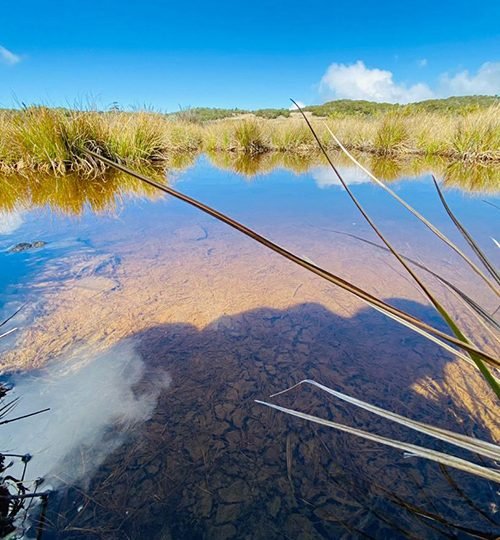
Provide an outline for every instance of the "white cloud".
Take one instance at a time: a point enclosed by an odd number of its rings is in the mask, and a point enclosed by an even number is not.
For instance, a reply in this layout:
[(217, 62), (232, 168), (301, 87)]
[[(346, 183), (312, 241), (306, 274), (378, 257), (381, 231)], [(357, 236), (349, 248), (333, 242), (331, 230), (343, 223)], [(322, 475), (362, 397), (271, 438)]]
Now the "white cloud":
[[(474, 73), (465, 70), (452, 75), (448, 73), (442, 74), (436, 87), (432, 88), (427, 84), (422, 82), (411, 85), (395, 82), (392, 71), (375, 68), (368, 68), (361, 60), (349, 65), (333, 63), (328, 68), (320, 82), (319, 88), (320, 92), (325, 99), (363, 99), (377, 102), (406, 103), (420, 101), (427, 99), (460, 95), (496, 95), (500, 94), (500, 62), (486, 62)], [(420, 67), (425, 67), (428, 60), (424, 58), (417, 62)]]
[[(161, 392), (169, 386), (171, 380), (166, 372), (148, 373), (145, 363), (136, 351), (132, 341), (125, 341), (97, 355), (87, 355), (81, 350), (76, 350), (64, 361), (53, 364), (33, 374), (22, 374), (14, 376), (14, 388), (9, 398), (21, 397), (12, 416), (18, 416), (49, 407), (50, 411), (34, 418), (8, 424), (2, 428), (2, 450), (28, 451), (34, 456), (27, 469), (32, 478), (43, 477), (54, 487), (63, 483), (88, 482), (94, 470), (104, 461), (106, 457), (125, 441), (133, 426), (150, 418), (154, 411)], [(141, 391), (136, 390), (141, 381)]]
[(485, 62), (478, 70), (475, 74), (470, 74), (468, 70), (462, 71), (452, 76), (447, 73), (441, 76), (440, 85), (440, 94), (449, 96), (452, 95), (480, 95), (478, 94), (493, 95), (500, 94), (500, 62)]
[(424, 100), (433, 97), (433, 92), (426, 84), (420, 83), (410, 86), (395, 83), (392, 72), (375, 68), (371, 69), (366, 67), (362, 60), (349, 65), (332, 63), (320, 81), (320, 91), (326, 99), (361, 99), (379, 102), (404, 103)]
[(4, 47), (0, 45), (0, 62), (6, 64), (10, 65), (14, 65), (20, 62), (21, 61), (21, 57)]
[(7, 235), (11, 234), (19, 228), (23, 223), (23, 216), (22, 212), (18, 211), (12, 211), (14, 212), (6, 213), (0, 212), (0, 235)]
[[(297, 105), (301, 108), (303, 108), (306, 106), (302, 101), (296, 100)], [(298, 110), (297, 106), (296, 105), (292, 103), (292, 104), (289, 108), (290, 111), (294, 111)]]
[[(312, 169), (310, 173), (319, 188), (326, 188), (332, 186), (341, 186), (342, 184), (331, 167), (325, 166), (320, 166)], [(371, 181), (367, 175), (357, 167), (351, 167), (341, 166), (337, 168), (345, 183), (349, 185), (367, 183)]]

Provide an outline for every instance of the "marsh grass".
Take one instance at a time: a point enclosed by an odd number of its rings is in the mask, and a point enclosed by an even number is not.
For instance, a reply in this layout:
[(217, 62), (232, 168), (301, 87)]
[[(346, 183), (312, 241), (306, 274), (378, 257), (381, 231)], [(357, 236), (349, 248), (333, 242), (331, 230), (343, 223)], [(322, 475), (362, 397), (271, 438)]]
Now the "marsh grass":
[(375, 153), (382, 155), (389, 155), (403, 153), (409, 148), (409, 140), (410, 140), (408, 128), (403, 118), (396, 115), (389, 114), (383, 118), (383, 120), (377, 128), (373, 142)]
[(177, 153), (191, 153), (200, 149), (201, 137), (197, 126), (181, 120), (173, 122), (163, 115), (152, 112), (138, 112), (128, 113), (117, 111), (104, 112), (52, 109), (45, 107), (30, 107), (19, 111), (0, 112), (0, 127), (2, 134), (0, 145), (0, 168), (5, 172), (31, 170), (43, 171), (59, 174), (70, 172), (92, 173), (101, 172), (102, 165), (83, 153), (83, 149), (92, 148), (113, 159), (137, 166), (162, 163), (171, 159)]
[(451, 146), (452, 153), (456, 153), (464, 158), (473, 159), (487, 159), (490, 154), (494, 159), (500, 149), (500, 131), (499, 126), (500, 108), (496, 107), (492, 115), (481, 112), (469, 115), (459, 120), (455, 130), (451, 139)]
[[(103, 164), (84, 154), (83, 149), (93, 149), (115, 161), (120, 161), (130, 166), (137, 166), (175, 161), (179, 155), (203, 152), (228, 152), (253, 155), (275, 152), (294, 154), (317, 153), (317, 147), (311, 133), (296, 115), (265, 118), (250, 114), (194, 123), (186, 116), (169, 116), (149, 111), (137, 112), (53, 109), (47, 107), (35, 106), (16, 110), (0, 111), (0, 170), (11, 172), (27, 170), (47, 171), (58, 174), (77, 171), (86, 174), (102, 173)], [(356, 116), (336, 115), (326, 119), (326, 125), (338, 135), (348, 149), (394, 158), (412, 155), (439, 156), (465, 161), (497, 163), (500, 159), (500, 106), (494, 105), (487, 108), (454, 114), (413, 110), (405, 112), (392, 111), (372, 116)], [(339, 148), (329, 135), (324, 120), (310, 117), (317, 134), (325, 147), (329, 150)]]
[(263, 124), (254, 120), (244, 120), (234, 125), (233, 139), (234, 143), (233, 148), (248, 154), (258, 154), (266, 152), (271, 149), (269, 142), (262, 128)]

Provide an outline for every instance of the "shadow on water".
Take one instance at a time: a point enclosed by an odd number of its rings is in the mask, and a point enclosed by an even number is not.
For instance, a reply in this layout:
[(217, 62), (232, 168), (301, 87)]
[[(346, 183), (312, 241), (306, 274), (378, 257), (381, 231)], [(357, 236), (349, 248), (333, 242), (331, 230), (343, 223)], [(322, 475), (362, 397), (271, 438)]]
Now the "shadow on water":
[[(72, 486), (52, 500), (47, 538), (219, 539), (408, 538), (468, 538), (455, 530), (401, 508), (394, 499), (399, 498), (433, 514), (444, 516), (453, 523), (492, 534), (494, 530), (494, 488), (488, 482), (453, 470), (447, 472), (460, 487), (459, 491), (449, 483), (439, 466), (366, 441), (277, 413), (254, 402), (307, 377), (391, 410), (450, 429), (491, 439), (487, 429), (444, 394), (431, 400), (415, 390), (414, 384), (427, 376), (440, 383), (452, 358), (429, 342), (371, 310), (364, 309), (351, 318), (342, 318), (316, 303), (304, 303), (285, 310), (263, 308), (220, 318), (201, 330), (189, 324), (170, 324), (151, 328), (133, 337), (146, 368), (144, 379), (134, 387), (138, 393), (158, 371), (168, 371), (173, 383), (161, 392), (152, 417), (134, 431), (127, 442), (112, 453), (83, 490)], [(304, 388), (279, 397), (279, 403), (344, 423), (460, 455), (457, 450), (427, 438)], [(430, 309), (410, 301), (396, 300), (392, 303), (438, 326), (443, 325)], [(478, 509), (471, 508), (469, 496)]]

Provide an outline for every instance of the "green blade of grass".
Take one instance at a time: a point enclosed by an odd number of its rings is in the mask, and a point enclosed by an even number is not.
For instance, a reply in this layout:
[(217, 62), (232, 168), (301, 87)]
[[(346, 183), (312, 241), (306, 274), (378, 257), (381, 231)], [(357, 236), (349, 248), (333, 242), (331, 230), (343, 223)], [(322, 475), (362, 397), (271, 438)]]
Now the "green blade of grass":
[(413, 456), (419, 457), (463, 471), (478, 476), (482, 478), (500, 483), (500, 471), (486, 467), (481, 466), (458, 457), (401, 441), (381, 436), (342, 424), (323, 419), (318, 417), (259, 400), (254, 400), (258, 403), (296, 417), (354, 435), (361, 438), (375, 442), (409, 453)]
[(500, 284), (500, 276), (493, 264), (492, 264), (474, 239), (457, 218), (449, 206), (440, 187), (433, 174), (432, 176), (433, 182), (442, 204), (450, 218), (463, 237), (491, 275), (498, 285)]

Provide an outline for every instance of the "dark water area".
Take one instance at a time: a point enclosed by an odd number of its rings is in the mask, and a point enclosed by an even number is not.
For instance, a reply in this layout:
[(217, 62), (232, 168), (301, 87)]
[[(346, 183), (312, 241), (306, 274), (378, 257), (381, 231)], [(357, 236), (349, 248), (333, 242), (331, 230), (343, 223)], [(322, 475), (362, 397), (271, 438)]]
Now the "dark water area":
[[(494, 538), (500, 534), (499, 487), (492, 482), (344, 433), (286, 415), (255, 403), (306, 378), (410, 418), (498, 443), (500, 428), (491, 396), (477, 372), (461, 360), (316, 277), (191, 208), (128, 179), (113, 177), (107, 180), (78, 178), (41, 179), (16, 190), (12, 179), (0, 208), (0, 315), (5, 316), (26, 305), (4, 330), (17, 329), (0, 341), (2, 379), (15, 385), (11, 395), (22, 397), (15, 414), (51, 406), (51, 412), (3, 427), (1, 451), (30, 452), (29, 478), (45, 477), (44, 489), (52, 488), (44, 538), (147, 539)], [(250, 175), (216, 166), (203, 156), (186, 169), (168, 172), (168, 180), (175, 188), (226, 213), (295, 253), (307, 258), (446, 332), (445, 324), (387, 253), (355, 237), (377, 241), (329, 170), (319, 162), (302, 170), (280, 167)], [(482, 282), (449, 250), (359, 171), (343, 165), (340, 171), (376, 221), (398, 249), (456, 283), (492, 313), (497, 303)], [(397, 425), (304, 385), (271, 402), (371, 432), (456, 455), (486, 466), (493, 464), (452, 446)], [(497, 265), (500, 200), (491, 188), (491, 173), (487, 190), (445, 189), (446, 200)], [(391, 187), (462, 247), (463, 243), (441, 206), (426, 169), (391, 180)], [(435, 279), (421, 275), (468, 331), (478, 333), (473, 320)], [(16, 253), (10, 251), (17, 243), (43, 241), (45, 246)], [(487, 334), (478, 342), (495, 353), (495, 340)], [(26, 523), (27, 538), (35, 534)]]

